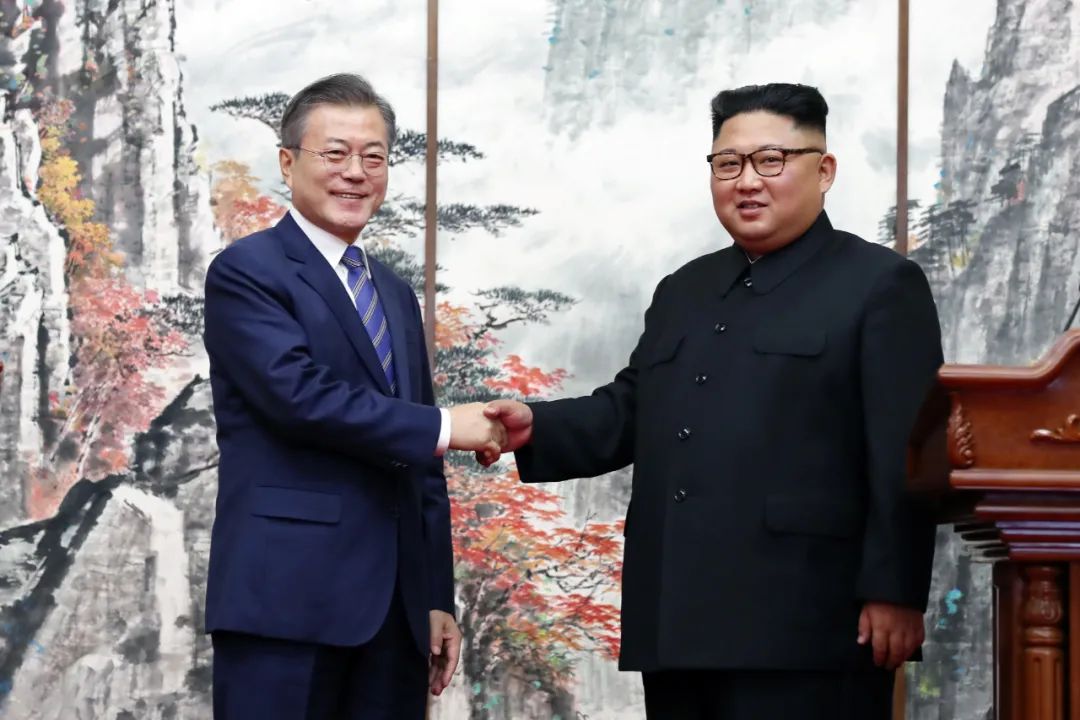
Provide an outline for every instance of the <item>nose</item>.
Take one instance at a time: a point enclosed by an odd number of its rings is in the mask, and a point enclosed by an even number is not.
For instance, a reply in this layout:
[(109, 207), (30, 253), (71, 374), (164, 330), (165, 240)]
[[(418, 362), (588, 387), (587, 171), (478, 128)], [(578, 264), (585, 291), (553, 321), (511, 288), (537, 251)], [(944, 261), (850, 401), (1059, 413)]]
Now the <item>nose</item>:
[(762, 178), (757, 172), (749, 156), (744, 159), (744, 164), (740, 175), (735, 181), (736, 189), (741, 191), (754, 190), (759, 189), (762, 185)]
[(344, 167), (340, 170), (342, 177), (353, 179), (360, 179), (367, 177), (367, 173), (363, 166), (362, 156), (358, 155), (351, 155), (344, 160)]

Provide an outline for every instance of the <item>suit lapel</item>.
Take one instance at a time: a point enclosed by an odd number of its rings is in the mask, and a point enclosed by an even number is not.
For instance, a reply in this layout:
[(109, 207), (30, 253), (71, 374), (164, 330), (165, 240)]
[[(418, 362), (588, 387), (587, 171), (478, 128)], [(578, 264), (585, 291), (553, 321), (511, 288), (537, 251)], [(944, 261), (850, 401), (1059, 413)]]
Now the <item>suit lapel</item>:
[(410, 297), (404, 298), (395, 292), (397, 283), (393, 283), (389, 275), (391, 271), (369, 254), (368, 259), (373, 281), (380, 298), (390, 331), (395, 370), (395, 376), (398, 387), (398, 398), (411, 399), (411, 386), (406, 336), (406, 328), (409, 327), (406, 313), (408, 309), (404, 303), (414, 300)]
[[(275, 228), (283, 239), (283, 245), (287, 256), (301, 264), (298, 275), (321, 296), (339, 323), (347, 339), (354, 349), (373, 380), (385, 394), (390, 394), (389, 385), (369, 336), (340, 279), (287, 212)], [(396, 355), (397, 346), (395, 341), (394, 350)]]

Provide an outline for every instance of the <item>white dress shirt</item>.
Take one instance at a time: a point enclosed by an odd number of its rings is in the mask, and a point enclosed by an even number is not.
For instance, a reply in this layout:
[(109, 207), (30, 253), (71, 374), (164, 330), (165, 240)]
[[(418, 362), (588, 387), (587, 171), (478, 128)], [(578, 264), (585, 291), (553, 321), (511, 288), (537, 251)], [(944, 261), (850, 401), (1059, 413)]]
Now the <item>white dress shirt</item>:
[[(343, 256), (349, 244), (309, 221), (294, 207), (290, 207), (289, 212), (296, 223), (338, 276), (351, 303), (352, 298), (347, 278), (348, 270), (342, 261)], [(451, 432), (451, 417), (448, 410), (440, 408), (441, 418), (440, 432), (434, 456), (442, 456), (448, 448)], [(358, 236), (354, 242), (358, 244), (363, 255), (365, 267), (369, 268), (367, 253)], [(395, 329), (391, 328), (391, 334)]]

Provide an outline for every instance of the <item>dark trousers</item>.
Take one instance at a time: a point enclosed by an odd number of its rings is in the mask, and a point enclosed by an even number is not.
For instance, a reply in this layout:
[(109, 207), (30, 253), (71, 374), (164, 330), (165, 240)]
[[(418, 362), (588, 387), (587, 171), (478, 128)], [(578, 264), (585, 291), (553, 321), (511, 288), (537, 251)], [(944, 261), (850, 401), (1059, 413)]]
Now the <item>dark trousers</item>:
[(418, 650), (410, 632), (400, 597), (396, 591), (388, 615), (381, 629), (371, 641), (359, 647), (337, 647), (271, 639), (230, 632), (213, 632), (213, 700), (215, 720), (424, 720), (427, 691), (427, 660)]
[(647, 720), (791, 720), (891, 720), (894, 673), (879, 669), (852, 672), (743, 670), (663, 671), (643, 674)]

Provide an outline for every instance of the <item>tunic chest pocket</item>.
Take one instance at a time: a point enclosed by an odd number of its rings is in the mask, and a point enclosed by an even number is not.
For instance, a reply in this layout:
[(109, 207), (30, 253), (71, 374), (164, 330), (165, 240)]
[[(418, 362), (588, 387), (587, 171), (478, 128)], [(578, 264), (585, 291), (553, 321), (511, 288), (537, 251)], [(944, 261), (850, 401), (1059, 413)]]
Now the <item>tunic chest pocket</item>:
[(754, 349), (758, 354), (783, 355), (811, 358), (818, 356), (824, 351), (826, 344), (826, 334), (822, 331), (813, 330), (788, 326), (786, 327), (767, 327), (759, 328), (754, 335), (753, 344)]
[(684, 335), (664, 335), (643, 350), (641, 366), (647, 368), (668, 363), (676, 357), (684, 339)]

